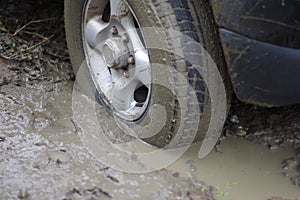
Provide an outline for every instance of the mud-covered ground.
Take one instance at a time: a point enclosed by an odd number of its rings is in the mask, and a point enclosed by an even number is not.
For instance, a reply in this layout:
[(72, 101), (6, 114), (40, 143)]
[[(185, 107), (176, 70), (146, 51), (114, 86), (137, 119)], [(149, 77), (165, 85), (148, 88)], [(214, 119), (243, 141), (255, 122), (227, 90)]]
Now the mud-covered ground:
[[(67, 51), (64, 34), (62, 1), (46, 3), (42, 1), (9, 1), (0, 1), (0, 136), (0, 199), (144, 199), (223, 199), (231, 195), (218, 188), (218, 184), (204, 183), (200, 173), (201, 167), (195, 166), (188, 154), (182, 159), (184, 167), (179, 163), (173, 167), (146, 174), (128, 174), (111, 169), (95, 159), (82, 144), (78, 135), (78, 129), (72, 117), (72, 90), (74, 82), (74, 77)], [(214, 152), (211, 157), (218, 156), (225, 158), (225, 152), (239, 151), (228, 147), (232, 140), (237, 141), (240, 147), (250, 144), (250, 152), (252, 146), (258, 149), (262, 148), (261, 152), (276, 156), (276, 151), (286, 150), (290, 153), (279, 154), (286, 156), (277, 158), (276, 171), (287, 182), (283, 182), (289, 190), (276, 195), (276, 183), (269, 183), (271, 187), (271, 193), (261, 195), (266, 199), (294, 199), (300, 196), (300, 106), (266, 109), (244, 104), (234, 100), (224, 131), (223, 136), (215, 149), (221, 153)], [(236, 192), (240, 199), (251, 199), (250, 195)], [(215, 162), (208, 167), (214, 173), (214, 167), (218, 167)], [(228, 182), (227, 186), (234, 187), (239, 182)], [(239, 160), (235, 160), (232, 165), (239, 166)], [(263, 188), (257, 193), (265, 193)], [(222, 173), (226, 174), (227, 170), (223, 169)], [(272, 184), (274, 184), (274, 194), (272, 190)], [(251, 173), (247, 178), (251, 179)]]
[[(267, 147), (272, 151), (275, 151), (279, 148), (286, 147), (290, 147), (293, 151), (295, 155), (292, 157), (287, 159), (282, 162), (282, 167), (284, 170), (283, 174), (289, 177), (294, 184), (300, 187), (300, 105), (278, 108), (262, 108), (250, 105), (246, 105), (235, 100), (232, 106), (231, 113), (227, 120), (227, 127), (224, 131), (224, 137), (229, 137), (236, 136), (242, 137), (246, 140), (251, 141), (261, 144)], [(296, 171), (296, 173), (289, 173), (292, 171)]]

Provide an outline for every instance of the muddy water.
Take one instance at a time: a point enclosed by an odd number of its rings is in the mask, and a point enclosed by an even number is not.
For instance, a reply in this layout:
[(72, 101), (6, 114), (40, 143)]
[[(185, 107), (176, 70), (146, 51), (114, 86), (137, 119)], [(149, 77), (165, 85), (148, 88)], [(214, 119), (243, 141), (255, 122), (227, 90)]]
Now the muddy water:
[(248, 200), (259, 199), (267, 199), (274, 196), (290, 199), (295, 199), (300, 197), (300, 189), (292, 184), (288, 178), (282, 175), (283, 171), (281, 167), (282, 160), (293, 155), (291, 149), (286, 148), (282, 148), (272, 151), (261, 145), (246, 141), (243, 139), (235, 138), (227, 138), (221, 145), (222, 153), (212, 152), (204, 160), (199, 160), (196, 153), (199, 148), (199, 145), (195, 145), (185, 153), (186, 154), (170, 167), (170, 169), (176, 170), (187, 177), (195, 177), (199, 178), (205, 182), (216, 187), (216, 197), (219, 199), (229, 200), (238, 199)]
[[(27, 77), (19, 71), (21, 84), (3, 82), (0, 89), (0, 199), (106, 199), (110, 198), (117, 199), (190, 199), (190, 197), (201, 199), (213, 199), (209, 187), (199, 180), (179, 176), (174, 171), (162, 170), (146, 174), (128, 174), (111, 169), (95, 159), (82, 144), (78, 135), (78, 128), (74, 122), (72, 114), (72, 81), (63, 81), (64, 74), (46, 74), (51, 81), (40, 81), (35, 83), (23, 81)], [(9, 68), (4, 63), (0, 63), (0, 70)], [(1, 78), (9, 76), (4, 71)]]
[[(73, 82), (65, 79), (66, 75), (63, 70), (54, 71), (36, 76), (36, 81), (29, 81), (27, 72), (11, 70), (5, 63), (0, 63), (1, 74), (0, 79), (0, 129), (0, 199), (105, 199), (109, 198), (118, 199), (212, 199), (228, 199), (232, 200), (249, 199), (267, 199), (273, 196), (278, 196), (293, 199), (300, 196), (300, 190), (291, 184), (288, 178), (283, 176), (280, 164), (282, 160), (291, 156), (292, 152), (287, 149), (279, 149), (273, 152), (258, 144), (247, 142), (242, 139), (233, 139), (227, 138), (221, 145), (222, 153), (213, 152), (203, 160), (198, 160), (197, 153), (199, 146), (195, 145), (190, 149), (177, 161), (171, 166), (166, 169), (144, 174), (130, 174), (117, 171), (106, 166), (93, 157), (82, 143), (78, 133), (81, 131), (74, 122), (74, 118), (72, 114), (72, 96)], [(39, 76), (45, 77), (39, 81)]]

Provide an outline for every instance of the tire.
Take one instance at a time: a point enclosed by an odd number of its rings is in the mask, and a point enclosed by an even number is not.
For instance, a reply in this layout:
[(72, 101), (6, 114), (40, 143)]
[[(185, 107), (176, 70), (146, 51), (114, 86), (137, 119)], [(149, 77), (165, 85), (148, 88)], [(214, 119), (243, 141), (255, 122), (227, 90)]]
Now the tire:
[[(207, 58), (203, 56), (202, 52), (195, 44), (200, 43), (208, 52), (217, 64), (219, 68), (226, 85), (228, 85), (226, 68), (224, 63), (224, 58), (211, 12), (208, 2), (204, 1), (170, 0), (171, 1), (157, 0), (145, 0), (141, 1), (131, 0), (125, 0), (133, 13), (135, 18), (138, 22), (139, 27), (150, 27), (170, 29), (180, 32), (193, 39), (194, 41), (182, 39), (178, 39), (177, 35), (166, 32), (146, 38), (144, 42), (146, 45), (152, 42), (168, 48), (168, 51), (165, 50), (149, 49), (149, 55), (152, 63), (161, 63), (166, 66), (171, 66), (189, 81), (185, 84), (177, 85), (175, 89), (175, 95), (160, 85), (152, 84), (148, 105), (144, 113), (137, 119), (131, 120), (119, 119), (129, 127), (142, 126), (149, 124), (149, 118), (154, 121), (152, 129), (155, 129), (155, 124), (160, 122), (159, 116), (150, 116), (149, 108), (156, 105), (162, 105), (165, 109), (166, 119), (160, 131), (156, 135), (143, 139), (147, 142), (158, 147), (164, 147), (172, 142), (172, 147), (176, 147), (189, 144), (192, 141), (198, 141), (202, 139), (206, 132), (210, 119), (211, 111), (209, 93), (205, 84), (200, 74), (195, 70), (195, 66), (200, 65), (207, 62)], [(115, 142), (122, 138), (122, 128), (117, 128), (105, 119), (112, 115), (115, 115), (114, 110), (105, 100), (105, 96), (100, 92), (91, 76), (91, 72), (87, 63), (85, 61), (85, 53), (82, 32), (82, 20), (84, 11), (86, 4), (86, 0), (65, 0), (65, 22), (66, 34), (69, 52), (75, 74), (79, 71), (80, 66), (84, 63), (92, 91), (102, 106), (106, 107), (106, 113), (101, 113), (100, 123), (107, 125), (107, 130), (112, 129), (116, 133), (114, 137), (118, 137)], [(164, 74), (151, 68), (151, 78), (159, 80), (166, 79), (173, 84), (178, 77), (171, 70), (167, 70)], [(196, 102), (184, 96), (190, 92), (187, 84), (188, 82), (196, 94)], [(200, 122), (196, 127), (191, 123), (194, 123), (196, 118), (200, 118), (201, 114), (201, 118)], [(181, 101), (177, 100), (180, 95)], [(154, 41), (151, 37), (155, 37)]]

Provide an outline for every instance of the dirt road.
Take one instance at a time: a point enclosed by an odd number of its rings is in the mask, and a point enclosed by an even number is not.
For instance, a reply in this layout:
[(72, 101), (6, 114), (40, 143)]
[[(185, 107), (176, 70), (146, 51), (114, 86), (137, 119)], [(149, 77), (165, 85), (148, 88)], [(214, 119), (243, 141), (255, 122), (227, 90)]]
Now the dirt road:
[[(294, 106), (283, 108), (269, 109), (259, 108), (234, 101), (224, 130), (224, 134), (214, 152), (202, 160), (197, 159), (198, 144), (193, 145), (181, 158), (172, 165), (159, 171), (143, 174), (130, 174), (118, 171), (106, 166), (96, 159), (82, 143), (78, 134), (79, 130), (73, 119), (72, 106), (72, 95), (74, 79), (66, 48), (64, 37), (61, 26), (61, 18), (54, 20), (41, 22), (37, 21), (24, 29), (20, 29), (26, 22), (13, 23), (18, 19), (12, 19), (9, 13), (1, 12), (0, 36), (0, 199), (153, 199), (285, 199), (300, 199), (300, 142), (300, 106)], [(56, 27), (61, 27), (51, 31), (44, 27)]]

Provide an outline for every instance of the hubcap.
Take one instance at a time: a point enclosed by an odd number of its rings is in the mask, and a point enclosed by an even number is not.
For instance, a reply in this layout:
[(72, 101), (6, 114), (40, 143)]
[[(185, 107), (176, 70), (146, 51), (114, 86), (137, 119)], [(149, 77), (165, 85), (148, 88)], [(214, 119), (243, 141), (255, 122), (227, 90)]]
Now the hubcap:
[(113, 68), (117, 68), (126, 67), (128, 64), (128, 60), (130, 56), (129, 54), (129, 50), (126, 44), (125, 43), (124, 39), (120, 38), (112, 38), (106, 40), (102, 48), (102, 52), (103, 58), (107, 66)]
[(93, 81), (97, 89), (104, 101), (116, 115), (126, 120), (133, 121), (139, 119), (146, 111), (149, 100), (151, 89), (151, 71), (149, 58), (149, 54), (144, 44), (143, 34), (138, 31), (138, 22), (131, 8), (123, 0), (89, 0), (85, 6), (82, 27), (83, 32), (82, 36), (84, 44), (85, 56), (87, 59), (87, 65)]

